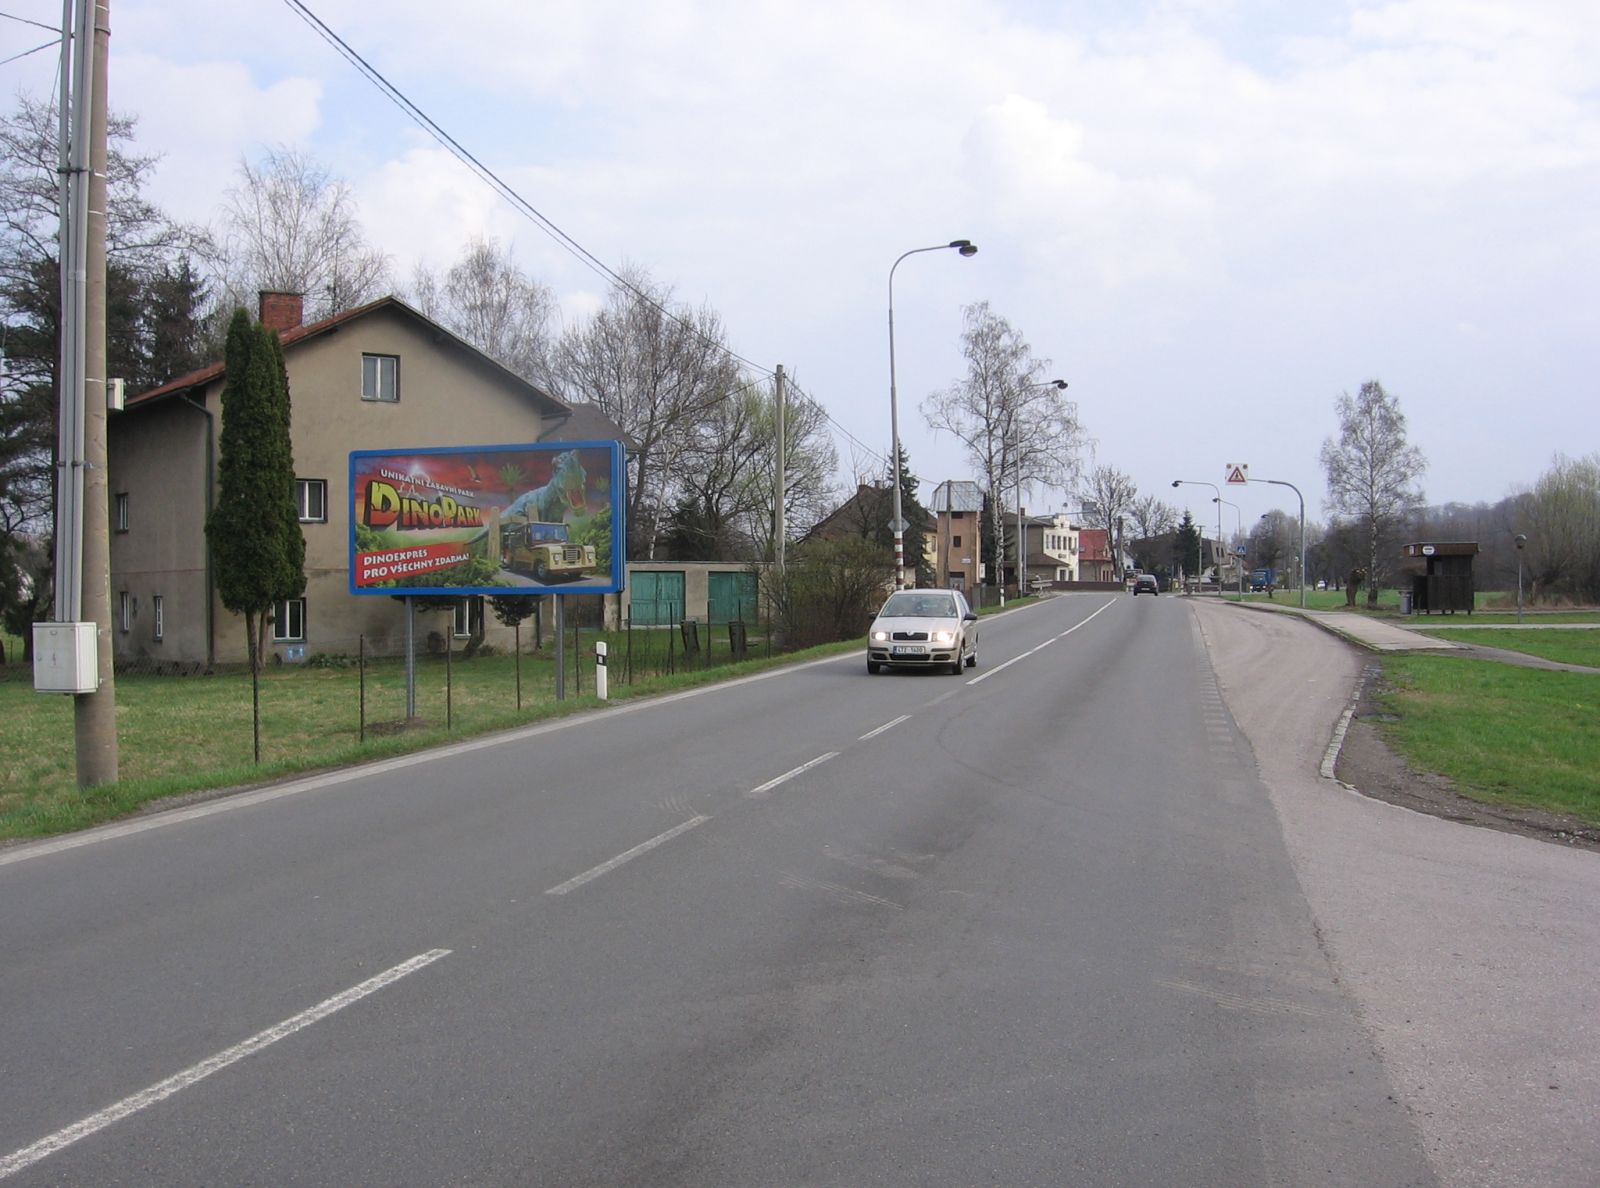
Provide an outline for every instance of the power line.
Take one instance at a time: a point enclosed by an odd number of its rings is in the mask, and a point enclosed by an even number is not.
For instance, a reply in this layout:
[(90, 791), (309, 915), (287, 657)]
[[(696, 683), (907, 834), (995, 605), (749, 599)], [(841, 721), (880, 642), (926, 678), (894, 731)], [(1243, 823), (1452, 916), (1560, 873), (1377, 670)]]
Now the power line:
[[(578, 261), (631, 294), (693, 334), (768, 379), (775, 377), (772, 369), (746, 357), (720, 341), (712, 339), (693, 324), (653, 298), (584, 247), (448, 133), (299, 0), (283, 1), (408, 117)], [(827, 421), (856, 447), (886, 465), (889, 460), (854, 436), (830, 414), (825, 405), (790, 381), (793, 390), (820, 410)]]
[(61, 39), (58, 37), (52, 40), (4, 59), (0, 59), (0, 67), (36, 53), (53, 47), (60, 44)]

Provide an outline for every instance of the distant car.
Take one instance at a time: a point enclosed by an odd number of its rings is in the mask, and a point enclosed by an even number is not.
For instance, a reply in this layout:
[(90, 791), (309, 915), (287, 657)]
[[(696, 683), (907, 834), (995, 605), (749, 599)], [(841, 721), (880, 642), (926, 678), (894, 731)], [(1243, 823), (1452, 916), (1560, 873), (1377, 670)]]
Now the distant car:
[(1136, 596), (1141, 593), (1148, 593), (1154, 595), (1159, 595), (1159, 583), (1157, 578), (1154, 574), (1142, 573), (1135, 576), (1131, 594)]
[(869, 674), (877, 674), (884, 666), (933, 668), (959, 675), (964, 667), (976, 667), (978, 630), (977, 619), (960, 591), (937, 589), (910, 589), (896, 592), (886, 601), (869, 629), (866, 667)]

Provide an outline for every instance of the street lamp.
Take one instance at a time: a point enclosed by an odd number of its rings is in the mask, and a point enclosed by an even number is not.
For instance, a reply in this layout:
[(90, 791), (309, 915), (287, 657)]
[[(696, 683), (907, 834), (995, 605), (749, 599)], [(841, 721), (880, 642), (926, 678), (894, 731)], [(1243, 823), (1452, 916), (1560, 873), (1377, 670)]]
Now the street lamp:
[[(1215, 497), (1213, 501), (1219, 504), (1217, 511), (1218, 537), (1219, 542), (1222, 536), (1222, 524), (1220, 500), (1220, 488), (1214, 483), (1196, 480), (1173, 480), (1171, 484), (1173, 488), (1183, 485), (1201, 485), (1210, 487), (1214, 491)], [(1196, 587), (1198, 591), (1204, 568), (1202, 552), (1199, 567), (1199, 572), (1196, 577)], [(1219, 598), (1221, 593), (1220, 572), (1219, 573)]]
[(1519, 533), (1515, 535), (1514, 541), (1517, 552), (1518, 566), (1517, 595), (1517, 621), (1520, 625), (1523, 621), (1523, 553), (1527, 540), (1527, 535)]
[(960, 239), (945, 244), (910, 250), (899, 256), (891, 267), (888, 280), (889, 298), (888, 314), (892, 453), (893, 519), (892, 526), (895, 556), (896, 589), (904, 589), (904, 532), (906, 524), (903, 518), (901, 491), (900, 444), (898, 425), (894, 340), (893, 289), (894, 274), (900, 263), (910, 255), (933, 251), (956, 250), (963, 258), (976, 254), (978, 248), (968, 240)]
[[(1016, 516), (1017, 532), (1016, 539), (1018, 584), (1017, 595), (1019, 599), (1024, 596), (1026, 588), (1026, 558), (1025, 553), (1026, 535), (1023, 522), (1022, 493), (1023, 478), (1020, 459), (1021, 449), (1021, 425), (1013, 416), (1013, 428), (1015, 432), (1014, 463), (1017, 467), (1016, 486)], [(1060, 378), (1040, 383), (1029, 383), (1024, 385), (1024, 390), (1050, 388), (1065, 390), (1069, 387), (1068, 382)]]
[(1306, 608), (1305, 568), (1305, 509), (1303, 495), (1294, 484), (1281, 480), (1263, 479), (1251, 477), (1246, 481), (1253, 482), (1263, 482), (1268, 484), (1285, 486), (1294, 491), (1299, 501), (1299, 525), (1300, 531), (1298, 564), (1299, 570), (1300, 604), (1301, 610)]

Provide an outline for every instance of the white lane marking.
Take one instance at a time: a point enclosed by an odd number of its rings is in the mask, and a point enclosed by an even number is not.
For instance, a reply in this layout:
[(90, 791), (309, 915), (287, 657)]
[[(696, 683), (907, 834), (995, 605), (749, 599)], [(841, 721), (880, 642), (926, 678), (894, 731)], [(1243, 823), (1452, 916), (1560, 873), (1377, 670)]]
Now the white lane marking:
[(903, 715), (886, 723), (863, 735), (858, 737), (858, 741), (865, 741), (885, 732), (897, 725), (909, 720), (911, 715)]
[(747, 799), (761, 799), (766, 797), (772, 789), (793, 778), (813, 768), (838, 756), (839, 752), (828, 752), (809, 761), (744, 793)]
[(1085, 626), (1100, 614), (1118, 603), (1114, 600), (1106, 603), (1075, 625), (1029, 650), (1005, 662), (966, 682), (969, 686), (977, 684), (1003, 671), (1007, 668), (1027, 658), (1060, 639)]
[(0, 1180), (27, 1168), (114, 1123), (178, 1093), (205, 1078), (342, 1009), (451, 953), (448, 949), (435, 949), (417, 956), (332, 997), (224, 1051), (0, 1160)]
[(544, 894), (557, 896), (564, 895), (708, 821), (711, 817), (698, 815), (571, 879), (547, 890)]

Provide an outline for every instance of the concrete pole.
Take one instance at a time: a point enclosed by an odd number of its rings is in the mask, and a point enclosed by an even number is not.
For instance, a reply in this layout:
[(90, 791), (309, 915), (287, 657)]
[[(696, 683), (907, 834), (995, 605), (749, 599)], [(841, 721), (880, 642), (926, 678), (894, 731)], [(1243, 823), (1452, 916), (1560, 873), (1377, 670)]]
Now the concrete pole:
[(92, 46), (92, 75), (89, 124), (90, 170), (88, 178), (84, 346), (84, 514), (82, 615), (97, 625), (99, 688), (74, 697), (77, 782), (82, 789), (118, 781), (118, 742), (116, 733), (110, 578), (109, 486), (107, 476), (106, 232), (107, 98), (109, 31), (109, 0), (83, 0), (79, 36)]

